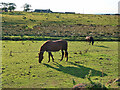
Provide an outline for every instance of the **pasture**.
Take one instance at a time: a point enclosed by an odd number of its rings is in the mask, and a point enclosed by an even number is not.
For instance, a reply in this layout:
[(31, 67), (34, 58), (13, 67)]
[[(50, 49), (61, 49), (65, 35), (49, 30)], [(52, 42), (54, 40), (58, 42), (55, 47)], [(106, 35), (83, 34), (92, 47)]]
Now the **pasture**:
[(44, 59), (41, 64), (38, 61), (38, 53), (40, 49), (40, 46), (46, 41), (2, 41), (2, 88), (72, 88), (74, 84), (73, 85), (73, 80), (74, 80), (76, 84), (83, 83), (90, 83), (86, 77), (89, 73), (90, 70), (92, 72), (91, 76), (91, 80), (96, 83), (98, 82), (103, 85), (106, 85), (106, 87), (115, 88), (117, 87), (117, 84), (112, 84), (111, 82), (110, 86), (105, 84), (110, 80), (112, 80), (118, 78), (118, 42), (106, 42), (98, 41), (100, 42), (95, 41), (95, 43), (93, 46), (88, 44), (88, 42), (80, 41), (68, 41), (68, 63), (64, 57), (62, 61), (58, 60), (61, 58), (61, 52), (52, 52), (54, 59), (55, 62), (52, 62), (52, 58), (49, 64), (48, 61), (48, 53), (44, 52)]
[(2, 39), (7, 40), (39, 40), (46, 39), (46, 37), (49, 37), (51, 39), (55, 37), (56, 39), (56, 37), (61, 38), (59, 37), (66, 39), (66, 38), (70, 40), (84, 40), (84, 37), (88, 36), (86, 35), (91, 35), (95, 37), (96, 40), (109, 40), (109, 41), (118, 39), (119, 32), (118, 27), (118, 16), (116, 15), (97, 15), (79, 14), (68, 14), (50, 13), (44, 13), (26, 12), (4, 12), (0, 15), (2, 18)]

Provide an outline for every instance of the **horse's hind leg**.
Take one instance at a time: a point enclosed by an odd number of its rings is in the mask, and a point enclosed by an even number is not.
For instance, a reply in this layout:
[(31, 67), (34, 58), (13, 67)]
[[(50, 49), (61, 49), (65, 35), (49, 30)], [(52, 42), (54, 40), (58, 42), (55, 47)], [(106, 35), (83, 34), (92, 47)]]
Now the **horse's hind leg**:
[(94, 43), (94, 41), (92, 41), (92, 46)]
[(63, 60), (64, 52), (65, 51), (61, 50), (62, 52), (62, 57), (60, 61), (62, 61)]
[(54, 61), (54, 60), (53, 56), (51, 52), (49, 52), (49, 53), (52, 58), (53, 63)]
[(50, 52), (48, 52), (49, 59), (48, 64), (50, 61)]

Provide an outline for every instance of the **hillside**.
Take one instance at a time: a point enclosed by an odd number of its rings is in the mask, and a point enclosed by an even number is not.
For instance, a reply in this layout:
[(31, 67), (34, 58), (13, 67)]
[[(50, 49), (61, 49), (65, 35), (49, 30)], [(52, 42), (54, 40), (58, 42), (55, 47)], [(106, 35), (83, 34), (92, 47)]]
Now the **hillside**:
[(117, 40), (117, 39), (119, 32), (117, 27), (118, 25), (118, 16), (116, 15), (95, 15), (77, 14), (69, 14), (51, 13), (44, 13), (26, 12), (3, 12), (2, 15), (2, 30), (3, 40), (6, 39), (17, 39), (15, 40), (24, 39), (34, 39), (39, 40), (48, 38), (49, 39), (55, 39), (56, 37), (61, 38), (72, 40), (84, 40), (84, 37), (88, 35), (91, 35), (97, 39), (95, 40)]

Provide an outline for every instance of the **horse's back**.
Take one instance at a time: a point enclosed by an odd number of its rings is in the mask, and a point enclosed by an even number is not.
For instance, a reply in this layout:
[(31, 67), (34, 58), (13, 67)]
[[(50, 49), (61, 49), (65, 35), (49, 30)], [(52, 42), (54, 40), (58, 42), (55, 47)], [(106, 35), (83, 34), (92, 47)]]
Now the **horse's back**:
[(48, 51), (53, 51), (66, 50), (67, 48), (67, 41), (65, 40), (61, 40), (51, 41), (52, 40), (46, 42), (47, 45), (46, 46)]
[(93, 37), (91, 36), (86, 36), (86, 38), (84, 39), (89, 40), (93, 40)]

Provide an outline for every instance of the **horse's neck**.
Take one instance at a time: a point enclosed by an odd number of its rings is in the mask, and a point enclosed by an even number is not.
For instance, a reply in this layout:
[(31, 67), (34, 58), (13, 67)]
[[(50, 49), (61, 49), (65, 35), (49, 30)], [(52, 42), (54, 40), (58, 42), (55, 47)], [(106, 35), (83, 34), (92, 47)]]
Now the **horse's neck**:
[(44, 51), (40, 51), (40, 55), (43, 55), (44, 53)]
[(43, 45), (40, 49), (40, 52), (43, 53), (44, 53), (45, 49)]

